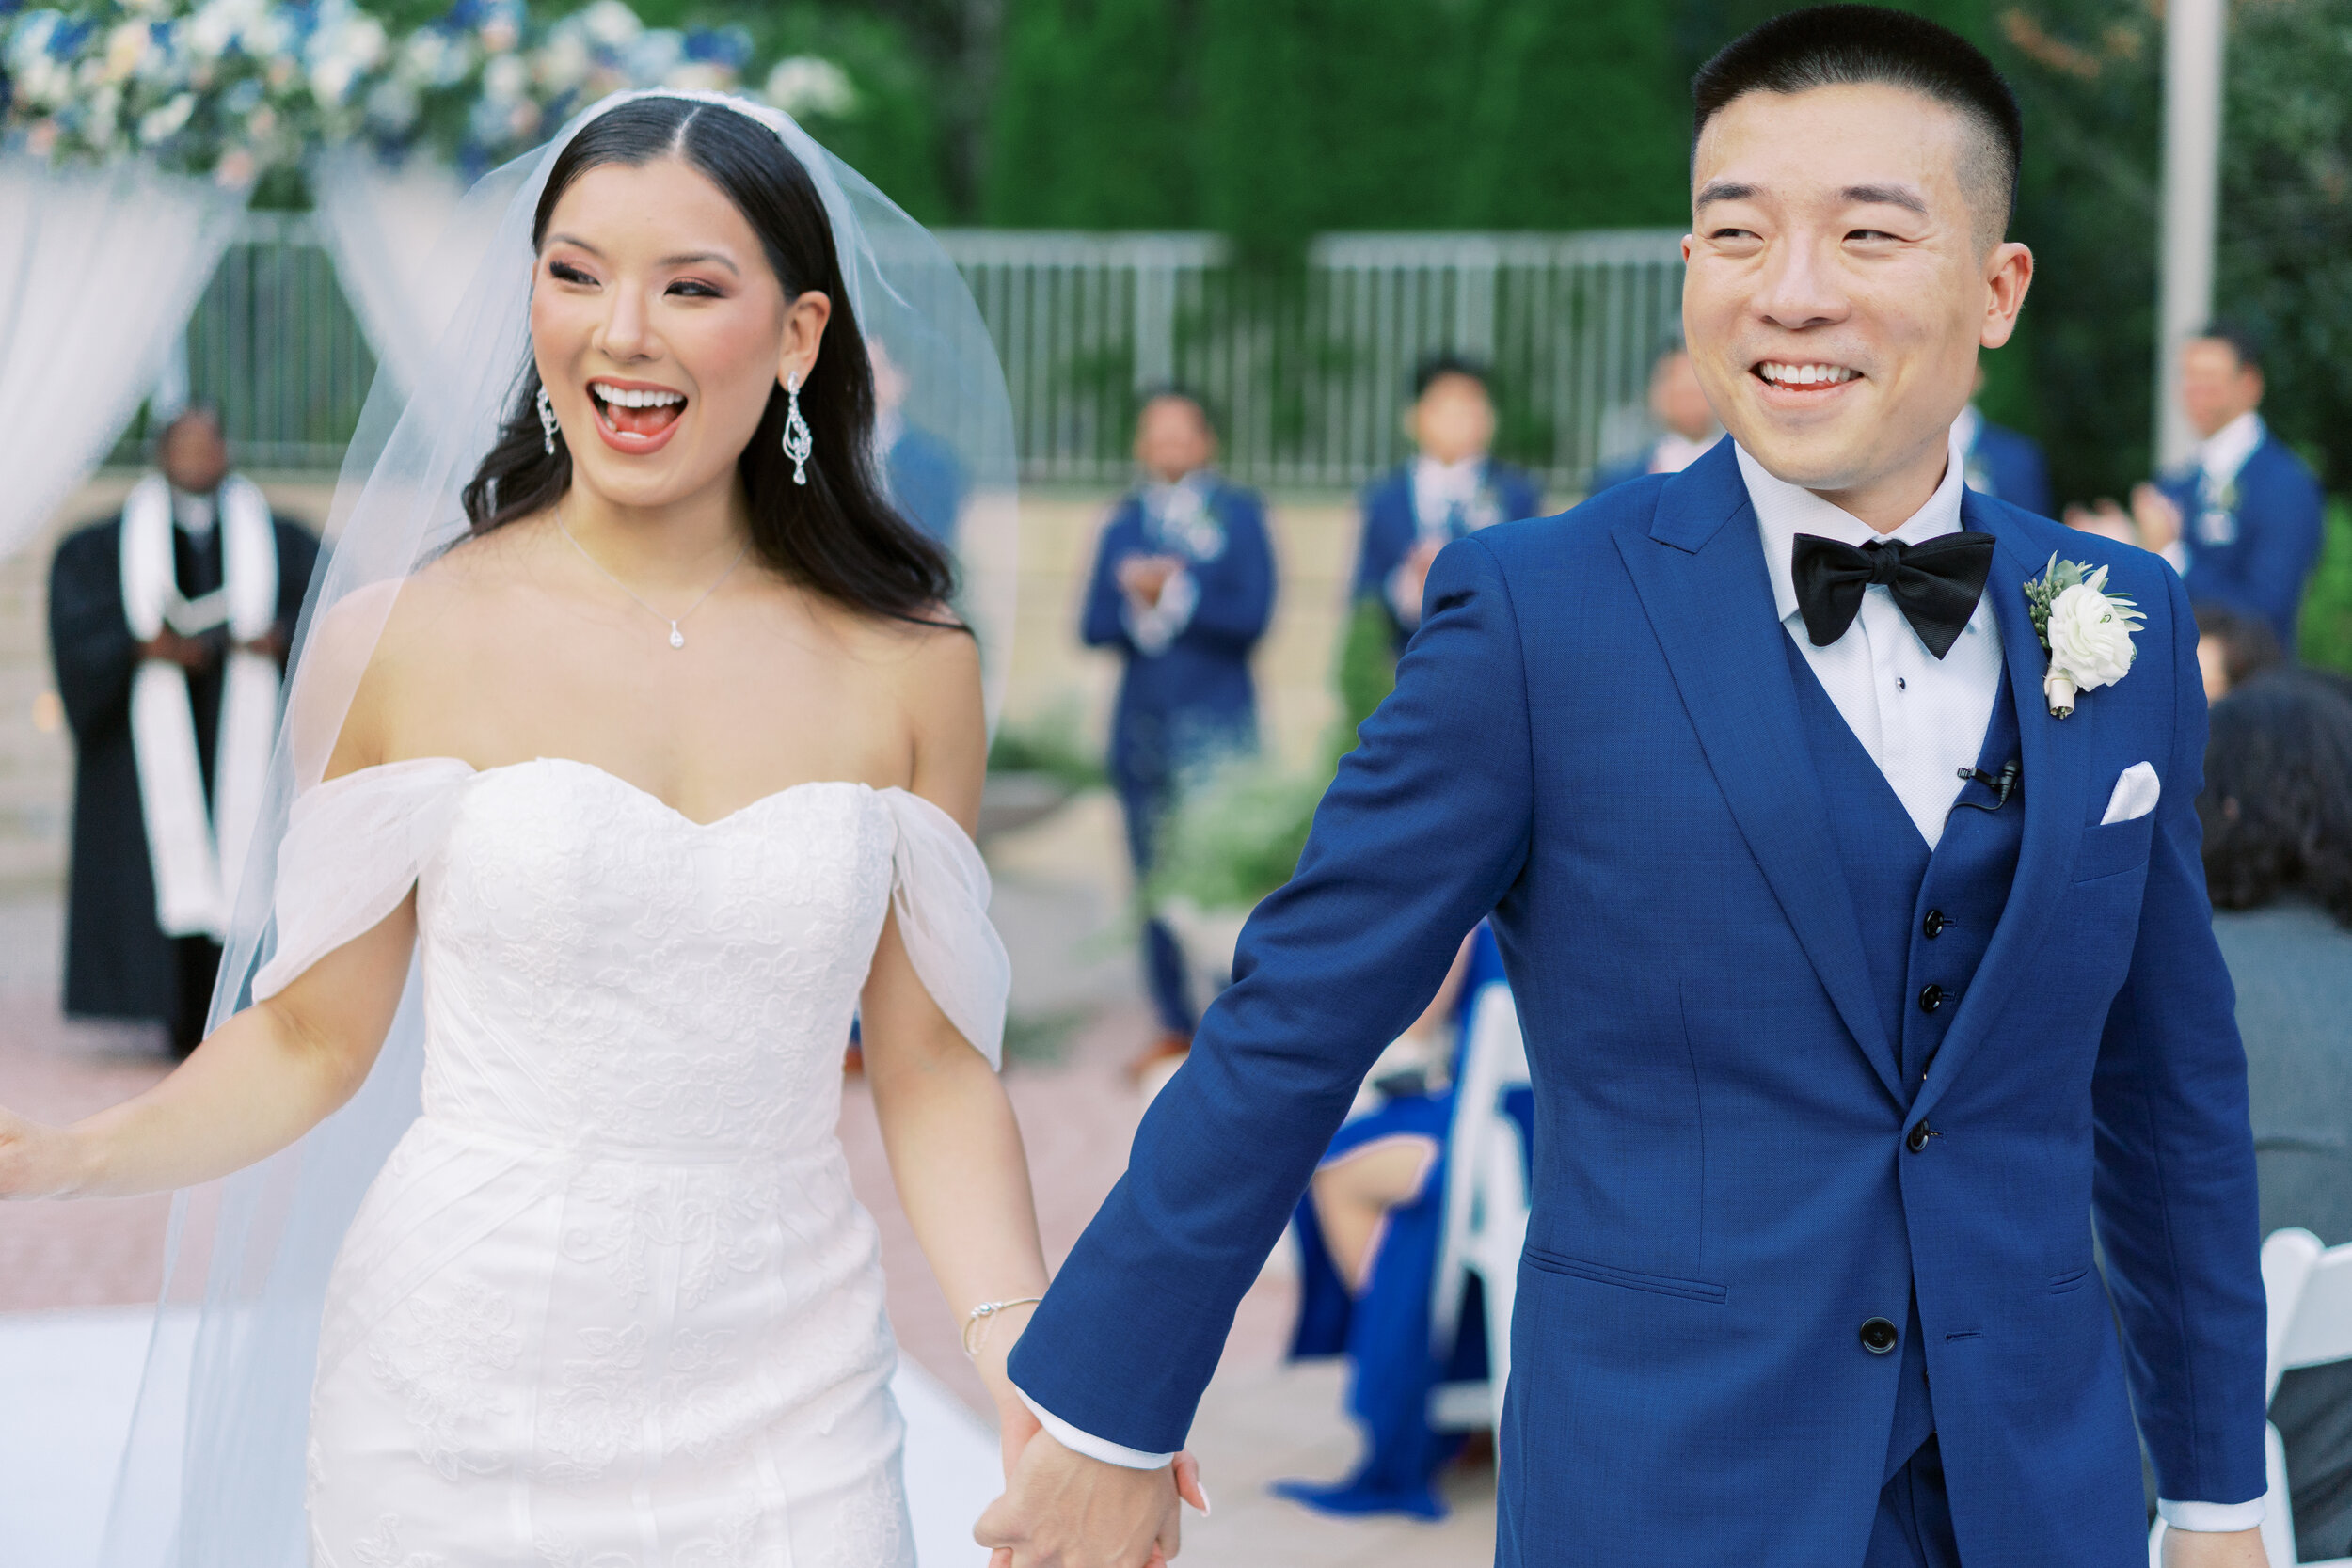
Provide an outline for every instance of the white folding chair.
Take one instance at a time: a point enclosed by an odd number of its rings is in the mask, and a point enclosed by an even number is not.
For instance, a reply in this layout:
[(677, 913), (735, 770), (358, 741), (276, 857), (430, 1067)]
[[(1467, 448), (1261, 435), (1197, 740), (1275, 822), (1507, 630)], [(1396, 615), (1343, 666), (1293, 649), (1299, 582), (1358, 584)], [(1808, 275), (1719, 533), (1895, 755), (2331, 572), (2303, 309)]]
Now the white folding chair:
[[(2285, 1371), (2352, 1359), (2352, 1243), (2327, 1250), (2310, 1231), (2287, 1227), (2272, 1234), (2262, 1246), (2261, 1264), (2267, 1302), (2265, 1401), (2274, 1396)], [(2266, 1487), (2263, 1542), (2271, 1568), (2352, 1568), (2352, 1557), (2306, 1563), (2296, 1553), (2283, 1444), (2277, 1427), (2266, 1425)], [(2151, 1568), (2160, 1568), (2165, 1524), (2159, 1519), (2150, 1533)]]
[(1528, 1222), (1527, 1156), (1518, 1126), (1502, 1108), (1505, 1092), (1529, 1084), (1529, 1068), (1518, 1017), (1508, 984), (1494, 980), (1481, 989), (1474, 1000), (1448, 1139), (1443, 1223), (1432, 1300), (1433, 1344), (1441, 1354), (1452, 1351), (1470, 1275), (1480, 1278), (1486, 1312), (1490, 1374), (1487, 1382), (1441, 1385), (1431, 1391), (1430, 1422), (1438, 1430), (1459, 1431), (1499, 1424), (1509, 1372), (1511, 1320), (1518, 1271)]

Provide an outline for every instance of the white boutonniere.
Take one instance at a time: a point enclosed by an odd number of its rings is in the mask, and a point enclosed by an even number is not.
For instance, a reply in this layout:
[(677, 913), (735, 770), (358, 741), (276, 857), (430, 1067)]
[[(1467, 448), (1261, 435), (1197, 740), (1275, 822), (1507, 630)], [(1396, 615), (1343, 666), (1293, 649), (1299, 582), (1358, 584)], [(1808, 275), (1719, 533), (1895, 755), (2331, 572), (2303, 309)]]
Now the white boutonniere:
[(2084, 563), (2058, 560), (2054, 554), (2042, 576), (2023, 584), (2033, 624), (2048, 659), (2043, 690), (2052, 716), (2062, 719), (2074, 712), (2077, 692), (2118, 682), (2128, 673), (2137, 652), (2133, 638), (2143, 618), (2130, 598), (2105, 592), (2108, 567), (2090, 568)]

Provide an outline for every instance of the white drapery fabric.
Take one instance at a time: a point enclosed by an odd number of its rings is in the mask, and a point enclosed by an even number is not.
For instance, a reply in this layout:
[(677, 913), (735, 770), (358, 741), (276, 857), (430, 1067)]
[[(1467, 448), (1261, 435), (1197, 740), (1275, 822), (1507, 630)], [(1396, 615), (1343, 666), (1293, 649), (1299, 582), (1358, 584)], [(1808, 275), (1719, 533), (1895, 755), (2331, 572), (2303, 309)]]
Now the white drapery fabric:
[(402, 387), (413, 390), (429, 381), (428, 358), (453, 316), (492, 233), (491, 214), (470, 226), (456, 223), (467, 191), (453, 171), (419, 156), (394, 167), (361, 149), (345, 147), (323, 154), (310, 166), (315, 219), (326, 241), (342, 287), (379, 360)]
[(177, 588), (171, 494), (162, 475), (150, 475), (135, 487), (125, 503), (119, 547), (125, 621), (143, 642), (167, 626), (191, 639), (225, 626), (233, 641), (224, 675), (215, 747), (215, 784), (208, 812), (185, 670), (164, 659), (143, 661), (132, 682), (130, 716), (142, 810), (155, 887), (158, 924), (167, 935), (224, 937), (262, 797), (279, 715), (280, 677), (275, 656), (243, 646), (265, 639), (278, 616), (279, 579), (274, 526), (266, 499), (251, 482), (232, 475), (220, 490), (224, 586), (191, 602)]
[(0, 156), (0, 470), (9, 481), (0, 491), (0, 557), (26, 544), (106, 453), (154, 383), (231, 235), (246, 192), (134, 165), (93, 170), (54, 169), (37, 159)]

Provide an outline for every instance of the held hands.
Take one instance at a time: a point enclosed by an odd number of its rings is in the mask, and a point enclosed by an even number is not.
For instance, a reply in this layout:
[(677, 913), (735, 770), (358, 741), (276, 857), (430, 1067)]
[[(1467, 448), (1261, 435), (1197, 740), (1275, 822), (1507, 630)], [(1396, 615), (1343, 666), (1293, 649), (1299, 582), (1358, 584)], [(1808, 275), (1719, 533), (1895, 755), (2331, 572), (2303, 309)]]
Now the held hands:
[(1198, 1464), (1189, 1453), (1180, 1454), (1170, 1465), (1151, 1472), (1116, 1465), (1075, 1453), (1041, 1432), (1031, 1439), (1009, 1479), (1007, 1492), (984, 1513), (975, 1530), (975, 1540), (992, 1550), (991, 1568), (1161, 1568), (1177, 1556), (1181, 1545), (1180, 1503), (1188, 1503), (1206, 1515), (1209, 1502), (1200, 1484)]
[(154, 637), (138, 643), (138, 651), (141, 660), (167, 662), (178, 665), (191, 673), (201, 673), (215, 661), (215, 647), (205, 640), (186, 637), (168, 626), (164, 626)]
[(1174, 556), (1150, 555), (1131, 557), (1120, 562), (1115, 572), (1120, 588), (1145, 609), (1155, 608), (1168, 581), (1185, 563)]
[(2131, 493), (2131, 513), (2137, 527), (2141, 547), (2159, 554), (2178, 542), (2182, 535), (2183, 518), (2180, 507), (2153, 484), (2142, 482)]

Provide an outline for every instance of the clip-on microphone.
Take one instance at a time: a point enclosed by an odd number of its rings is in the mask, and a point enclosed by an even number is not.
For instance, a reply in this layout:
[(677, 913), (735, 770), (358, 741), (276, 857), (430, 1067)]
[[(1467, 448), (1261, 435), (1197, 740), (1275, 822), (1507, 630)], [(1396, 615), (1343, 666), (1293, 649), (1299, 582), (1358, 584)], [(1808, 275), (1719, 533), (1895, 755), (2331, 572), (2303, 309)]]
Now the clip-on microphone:
[(1956, 774), (1962, 781), (1980, 784), (1995, 795), (1995, 801), (1990, 806), (1976, 801), (1959, 800), (1954, 804), (1992, 812), (2001, 808), (2019, 781), (2021, 768), (2019, 761), (2013, 758), (2005, 764), (1997, 777), (1980, 768), (1960, 768)]

